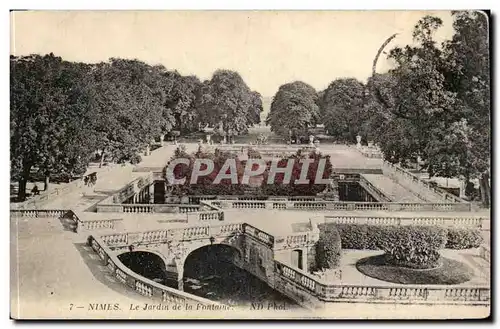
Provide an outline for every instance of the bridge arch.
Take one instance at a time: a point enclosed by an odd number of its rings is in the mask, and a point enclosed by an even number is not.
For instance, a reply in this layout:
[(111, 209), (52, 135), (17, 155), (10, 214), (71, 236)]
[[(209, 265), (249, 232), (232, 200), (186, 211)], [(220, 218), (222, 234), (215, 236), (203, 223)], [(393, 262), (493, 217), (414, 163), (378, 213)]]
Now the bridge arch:
[(132, 251), (126, 251), (117, 255), (118, 259), (127, 267), (134, 272), (142, 276), (162, 284), (166, 285), (167, 279), (167, 267), (168, 263), (165, 257), (161, 253), (151, 250), (135, 249)]

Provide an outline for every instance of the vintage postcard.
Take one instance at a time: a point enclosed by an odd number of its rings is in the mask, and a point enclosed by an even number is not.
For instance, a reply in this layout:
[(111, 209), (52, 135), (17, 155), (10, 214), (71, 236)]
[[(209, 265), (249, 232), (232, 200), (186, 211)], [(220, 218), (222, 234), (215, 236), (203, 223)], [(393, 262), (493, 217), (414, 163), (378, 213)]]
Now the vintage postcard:
[(491, 162), (489, 13), (482, 11), (12, 11), (11, 16), (10, 95), (10, 276), (11, 318), (18, 319), (482, 319), (490, 317), (491, 261), (490, 244)]

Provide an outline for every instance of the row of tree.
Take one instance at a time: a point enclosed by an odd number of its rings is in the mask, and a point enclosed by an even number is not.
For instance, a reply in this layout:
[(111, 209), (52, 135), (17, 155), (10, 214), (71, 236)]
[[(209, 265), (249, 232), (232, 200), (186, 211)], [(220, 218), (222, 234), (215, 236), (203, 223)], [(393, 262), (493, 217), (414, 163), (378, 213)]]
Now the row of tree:
[[(286, 136), (294, 129), (306, 134), (309, 127), (317, 123), (323, 123), (327, 132), (338, 140), (354, 142), (358, 133), (366, 140), (375, 142), (380, 146), (387, 161), (404, 165), (417, 162), (419, 158), (431, 176), (460, 177), (468, 181), (473, 178), (480, 178), (481, 194), (485, 203), (489, 203), (490, 142), (491, 138), (490, 119), (490, 77), (488, 19), (483, 13), (470, 11), (452, 12), (454, 33), (452, 39), (439, 44), (434, 39), (435, 32), (443, 25), (440, 18), (429, 16), (422, 18), (416, 25), (413, 32), (414, 45), (402, 48), (396, 47), (388, 53), (395, 66), (385, 74), (373, 74), (365, 84), (353, 78), (344, 78), (333, 81), (325, 90), (318, 93), (310, 86), (302, 82), (296, 82), (282, 86), (274, 97), (267, 122), (276, 133)], [(299, 93), (295, 90), (308, 91)]]
[(74, 63), (50, 54), (45, 56), (37, 55), (11, 57), (11, 107), (10, 112), (11, 154), (11, 179), (19, 181), (18, 197), (21, 201), (25, 199), (27, 181), (35, 174), (46, 178), (46, 186), (51, 178), (69, 178), (82, 174), (98, 150), (102, 161), (106, 157), (115, 162), (139, 161), (139, 155), (155, 138), (173, 131), (189, 132), (196, 131), (200, 125), (222, 126), (223, 130), (238, 134), (245, 132), (249, 126), (259, 123), (262, 106), (261, 96), (249, 88), (238, 73), (225, 70), (217, 70), (210, 80), (202, 82), (195, 76), (183, 76), (162, 66), (152, 66), (139, 61), (113, 58), (106, 62), (94, 64)]

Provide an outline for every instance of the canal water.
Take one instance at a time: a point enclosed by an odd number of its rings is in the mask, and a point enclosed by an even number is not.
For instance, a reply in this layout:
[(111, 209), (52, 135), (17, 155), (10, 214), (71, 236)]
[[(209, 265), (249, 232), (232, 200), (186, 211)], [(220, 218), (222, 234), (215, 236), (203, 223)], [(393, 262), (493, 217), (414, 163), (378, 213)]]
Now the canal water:
[[(271, 288), (264, 282), (247, 272), (233, 265), (232, 260), (234, 256), (231, 248), (220, 245), (215, 245), (199, 249), (190, 254), (185, 263), (184, 272), (184, 291), (198, 296), (229, 305), (250, 307), (252, 303), (263, 303), (265, 308), (271, 305), (281, 305), (285, 304), (287, 309), (300, 308), (294, 301)], [(120, 255), (119, 258), (123, 264), (135, 272), (159, 283), (170, 287), (177, 288), (177, 282), (166, 271), (162, 260), (157, 255), (145, 252), (133, 252)]]

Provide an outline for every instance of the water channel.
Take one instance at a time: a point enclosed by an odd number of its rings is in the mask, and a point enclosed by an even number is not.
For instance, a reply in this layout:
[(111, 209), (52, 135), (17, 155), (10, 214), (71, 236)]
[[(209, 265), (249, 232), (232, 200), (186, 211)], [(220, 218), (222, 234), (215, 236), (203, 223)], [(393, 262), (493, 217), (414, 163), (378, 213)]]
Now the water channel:
[[(253, 303), (262, 303), (266, 309), (270, 305), (286, 305), (286, 309), (301, 308), (293, 301), (271, 288), (264, 282), (247, 272), (233, 265), (232, 260), (234, 256), (232, 248), (221, 245), (214, 245), (201, 248), (191, 253), (186, 260), (184, 270), (184, 291), (195, 295), (229, 305), (249, 306)], [(122, 263), (136, 273), (169, 287), (177, 288), (175, 277), (166, 272), (163, 260), (155, 254), (146, 252), (131, 252), (118, 256)]]

